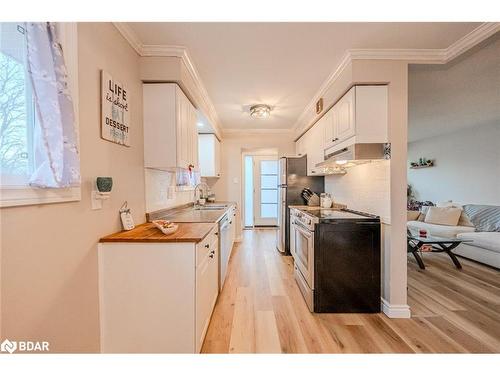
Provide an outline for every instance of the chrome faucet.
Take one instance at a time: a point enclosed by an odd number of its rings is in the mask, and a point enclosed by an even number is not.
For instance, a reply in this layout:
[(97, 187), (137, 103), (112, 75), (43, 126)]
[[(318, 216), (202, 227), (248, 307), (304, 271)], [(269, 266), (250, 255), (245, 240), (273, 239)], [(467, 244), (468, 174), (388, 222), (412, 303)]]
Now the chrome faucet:
[(210, 191), (210, 187), (204, 182), (200, 182), (195, 186), (194, 193), (194, 200), (193, 204), (195, 209), (200, 206), (198, 197), (197, 196), (197, 192), (199, 188), (201, 192), (200, 196), (200, 200), (203, 196), (203, 191), (202, 187), (205, 187), (206, 189), (206, 196), (208, 197)]

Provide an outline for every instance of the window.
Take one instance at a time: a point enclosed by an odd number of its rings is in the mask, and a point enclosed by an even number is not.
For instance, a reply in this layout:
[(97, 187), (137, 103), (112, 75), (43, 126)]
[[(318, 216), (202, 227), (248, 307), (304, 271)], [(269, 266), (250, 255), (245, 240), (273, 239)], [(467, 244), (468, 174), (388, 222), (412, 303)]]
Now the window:
[(2, 172), (0, 182), (2, 186), (26, 186), (30, 175), (33, 171), (33, 160), (34, 156), (33, 141), (33, 136), (35, 116), (34, 104), (28, 75), (26, 67), (26, 44), (24, 34), (25, 30), (21, 25), (14, 23), (1, 23), (0, 30), (0, 167)]
[[(35, 140), (39, 136), (41, 131), (38, 125), (38, 119), (30, 77), (28, 73), (26, 33), (24, 23), (0, 23), (0, 207), (78, 200), (80, 199), (80, 187), (75, 187), (60, 189), (37, 189), (29, 186), (29, 180), (42, 157), (40, 151), (40, 141), (37, 146)], [(74, 102), (77, 105), (77, 44), (76, 23), (61, 23), (57, 25), (63, 49), (72, 93)], [(77, 119), (77, 108), (73, 108)]]

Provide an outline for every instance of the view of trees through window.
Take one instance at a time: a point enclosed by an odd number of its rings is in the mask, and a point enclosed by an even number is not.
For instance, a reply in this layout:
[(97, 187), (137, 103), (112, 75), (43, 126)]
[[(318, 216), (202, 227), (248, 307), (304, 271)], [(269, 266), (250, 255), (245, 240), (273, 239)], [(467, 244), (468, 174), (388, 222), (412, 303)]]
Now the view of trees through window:
[(17, 23), (0, 23), (0, 155), (1, 181), (2, 185), (10, 185), (25, 184), (30, 172), (31, 160), (33, 159), (31, 141), (33, 130), (33, 102), (28, 77), (26, 72), (25, 55), (25, 46), (24, 29)]

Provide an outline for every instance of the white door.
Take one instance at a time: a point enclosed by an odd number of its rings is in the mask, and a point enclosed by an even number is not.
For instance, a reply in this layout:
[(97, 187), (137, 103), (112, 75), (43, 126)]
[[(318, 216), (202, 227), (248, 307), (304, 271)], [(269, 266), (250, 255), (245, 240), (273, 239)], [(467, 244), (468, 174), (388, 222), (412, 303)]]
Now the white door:
[(254, 226), (276, 226), (278, 223), (278, 185), (279, 181), (278, 170), (278, 159), (274, 156), (254, 156)]

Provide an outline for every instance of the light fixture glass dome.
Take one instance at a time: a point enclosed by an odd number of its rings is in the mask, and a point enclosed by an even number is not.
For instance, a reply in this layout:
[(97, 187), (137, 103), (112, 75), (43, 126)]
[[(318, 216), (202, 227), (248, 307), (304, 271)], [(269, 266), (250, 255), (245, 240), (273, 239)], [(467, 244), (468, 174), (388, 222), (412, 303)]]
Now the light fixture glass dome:
[(270, 116), (271, 108), (269, 105), (262, 104), (258, 104), (250, 107), (250, 114), (252, 117), (261, 118), (266, 118)]

